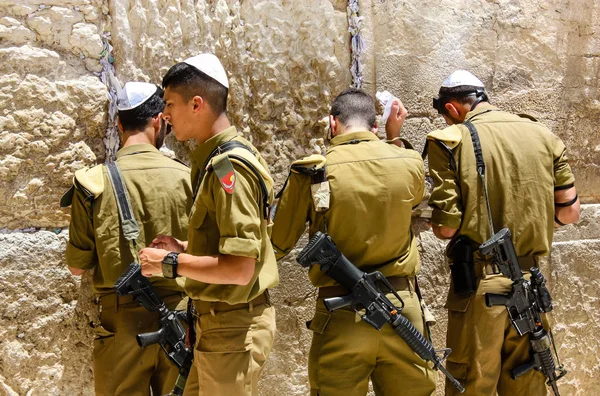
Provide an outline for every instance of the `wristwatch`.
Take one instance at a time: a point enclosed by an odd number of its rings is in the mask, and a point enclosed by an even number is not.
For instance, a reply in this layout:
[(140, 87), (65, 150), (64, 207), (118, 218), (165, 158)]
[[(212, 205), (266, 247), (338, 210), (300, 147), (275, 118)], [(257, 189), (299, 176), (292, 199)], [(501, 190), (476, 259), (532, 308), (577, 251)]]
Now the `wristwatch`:
[(178, 277), (177, 269), (178, 265), (178, 257), (179, 253), (175, 252), (170, 252), (163, 258), (162, 263), (162, 271), (165, 278), (170, 279), (174, 279)]

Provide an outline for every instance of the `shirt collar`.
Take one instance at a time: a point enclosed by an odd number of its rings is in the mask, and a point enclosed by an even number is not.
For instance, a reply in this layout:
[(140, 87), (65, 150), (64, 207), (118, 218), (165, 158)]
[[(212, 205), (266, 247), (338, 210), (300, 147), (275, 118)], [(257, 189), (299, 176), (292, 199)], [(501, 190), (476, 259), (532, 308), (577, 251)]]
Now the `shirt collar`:
[(487, 102), (481, 102), (474, 110), (470, 111), (466, 114), (465, 121), (466, 121), (484, 112), (490, 111), (493, 110), (498, 110), (498, 108), (494, 106)]
[(333, 147), (354, 141), (358, 142), (362, 141), (373, 140), (380, 140), (372, 131), (363, 131), (353, 132), (336, 136), (330, 141), (330, 146)]
[(144, 143), (134, 144), (121, 148), (116, 154), (116, 158), (118, 159), (124, 156), (144, 152), (160, 152), (157, 148), (150, 144)]
[(223, 143), (231, 140), (235, 138), (238, 134), (235, 126), (230, 126), (207, 140), (203, 144), (199, 144), (191, 153), (191, 158), (199, 167), (203, 166), (204, 162), (208, 157), (219, 145)]

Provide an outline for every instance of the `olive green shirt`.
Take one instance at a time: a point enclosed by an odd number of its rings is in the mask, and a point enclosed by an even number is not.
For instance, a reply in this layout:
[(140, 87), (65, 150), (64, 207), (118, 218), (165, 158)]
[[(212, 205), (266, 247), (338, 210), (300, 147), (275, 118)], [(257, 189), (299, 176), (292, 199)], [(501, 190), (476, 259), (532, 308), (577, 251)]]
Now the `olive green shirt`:
[[(471, 120), (478, 132), (486, 168), (487, 185), (493, 220), (496, 232), (505, 227), (510, 228), (518, 256), (547, 255), (550, 251), (554, 227), (554, 190), (558, 187), (574, 185), (574, 178), (567, 160), (565, 147), (561, 140), (540, 123), (499, 110), (487, 103), (483, 103), (467, 114), (466, 120)], [(478, 176), (472, 141), (467, 127), (461, 124), (428, 134), (429, 167), (434, 186), (429, 202), (432, 209), (432, 224), (458, 229), (458, 235), (466, 235), (479, 245), (490, 237), (488, 216), (480, 180)]]
[[(208, 157), (218, 145), (231, 140), (237, 140), (249, 147), (254, 153), (255, 165), (268, 175), (268, 166), (250, 142), (238, 135), (235, 127), (230, 127), (209, 139), (194, 150), (191, 156), (194, 189), (197, 193), (190, 216), (187, 253), (197, 256), (217, 256), (221, 254), (256, 258), (255, 271), (248, 285), (232, 285), (210, 284), (188, 279), (185, 284), (186, 293), (192, 298), (207, 301), (220, 301), (232, 304), (248, 302), (261, 294), (268, 288), (275, 287), (278, 283), (278, 273), (276, 260), (269, 239), (270, 228), (263, 215), (262, 194), (257, 177), (243, 165), (231, 159), (235, 174), (235, 185), (231, 194), (224, 189), (215, 171), (208, 170), (201, 181), (198, 177)], [(269, 202), (272, 202), (272, 185), (269, 186)], [(254, 155), (248, 151), (249, 156)]]
[[(422, 159), (417, 152), (385, 143), (369, 130), (336, 136), (332, 140), (326, 155), (326, 172), (331, 192), (329, 211), (316, 213), (311, 194), (311, 177), (300, 173), (292, 172), (278, 202), (273, 225), (272, 242), (279, 259), (290, 252), (304, 232), (308, 221), (310, 237), (318, 231), (326, 230), (341, 252), (356, 266), (367, 272), (380, 271), (386, 276), (414, 276), (419, 272), (420, 266), (416, 240), (411, 228), (411, 210), (421, 202), (424, 192), (424, 168)], [(309, 276), (315, 287), (336, 285), (335, 281), (320, 271), (318, 264), (310, 269)]]
[[(149, 246), (157, 234), (171, 235), (179, 239), (186, 239), (188, 220), (187, 215), (191, 206), (191, 188), (189, 178), (190, 172), (188, 167), (164, 156), (154, 146), (147, 144), (135, 144), (120, 149), (116, 155), (116, 161), (121, 171), (130, 200), (134, 216), (140, 228), (140, 234), (136, 241), (138, 250)], [(116, 198), (105, 166), (99, 165), (102, 169), (104, 191), (96, 198), (88, 197), (81, 187), (76, 188), (73, 196), (66, 259), (68, 266), (87, 270), (94, 269), (93, 278), (93, 292), (99, 294), (112, 293), (116, 281), (126, 268), (135, 260), (128, 241), (124, 237), (121, 230)], [(168, 280), (162, 277), (152, 277), (151, 281), (154, 286), (170, 290), (183, 291), (182, 287), (174, 280)]]

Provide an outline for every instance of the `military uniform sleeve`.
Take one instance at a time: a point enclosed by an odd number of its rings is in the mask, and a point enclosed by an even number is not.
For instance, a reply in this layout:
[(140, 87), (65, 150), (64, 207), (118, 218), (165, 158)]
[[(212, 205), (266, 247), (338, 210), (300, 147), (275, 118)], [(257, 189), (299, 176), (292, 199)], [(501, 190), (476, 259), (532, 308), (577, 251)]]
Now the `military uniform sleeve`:
[(69, 267), (77, 268), (86, 270), (91, 269), (97, 264), (97, 258), (95, 248), (95, 239), (92, 218), (92, 200), (87, 198), (79, 189), (75, 189), (71, 209), (71, 219), (69, 229), (69, 240), (66, 251), (66, 262)]
[(422, 202), (424, 195), (424, 164), (421, 158), (417, 154), (417, 164), (415, 174), (414, 183), (415, 183), (414, 187), (415, 191), (414, 195), (415, 197), (411, 207), (415, 208)]
[(450, 161), (449, 157), (450, 153), (443, 149), (435, 142), (431, 141), (429, 145), (429, 149), (428, 153), (430, 174), (433, 180), (434, 185), (431, 196), (429, 200), (429, 205), (433, 208), (431, 221), (434, 225), (447, 227), (455, 229), (460, 228), (463, 213), (460, 198), (460, 188), (456, 171), (450, 169), (449, 165)]
[(554, 173), (554, 184), (555, 188), (560, 187), (569, 186), (574, 184), (575, 179), (570, 166), (568, 160), (566, 153), (566, 148), (563, 143), (557, 136), (553, 135), (554, 145), (553, 149)]
[(304, 233), (311, 208), (312, 199), (310, 189), (310, 177), (305, 175), (292, 172), (278, 203), (276, 209), (271, 237), (271, 241), (275, 250), (276, 258), (279, 259), (288, 254), (293, 249), (301, 235)]
[(221, 185), (214, 171), (210, 176), (216, 215), (216, 220), (220, 235), (219, 246), (219, 253), (223, 254), (248, 257), (260, 260), (260, 256), (262, 237), (261, 232), (262, 210), (259, 199), (261, 193), (256, 180), (248, 171), (235, 164), (235, 186), (231, 194), (227, 193)]

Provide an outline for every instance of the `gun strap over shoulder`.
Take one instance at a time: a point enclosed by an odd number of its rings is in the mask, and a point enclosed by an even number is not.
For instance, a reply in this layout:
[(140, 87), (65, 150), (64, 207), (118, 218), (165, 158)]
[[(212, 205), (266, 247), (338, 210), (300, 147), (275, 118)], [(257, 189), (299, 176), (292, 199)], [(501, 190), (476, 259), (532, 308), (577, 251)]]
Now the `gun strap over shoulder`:
[(132, 254), (135, 259), (138, 259), (137, 246), (137, 239), (140, 233), (140, 228), (134, 216), (127, 190), (123, 180), (122, 175), (118, 166), (113, 160), (105, 165), (108, 171), (109, 179), (114, 191), (117, 203), (121, 226), (122, 231), (125, 238), (129, 243)]
[(487, 190), (485, 174), (485, 164), (482, 153), (481, 144), (476, 127), (473, 124), (470, 119), (463, 123), (468, 128), (473, 144), (473, 146), (476, 159), (476, 165), (478, 174), (481, 180), (486, 204), (489, 222), (490, 230), (490, 238), (495, 234), (494, 229), (493, 222), (488, 194)]

